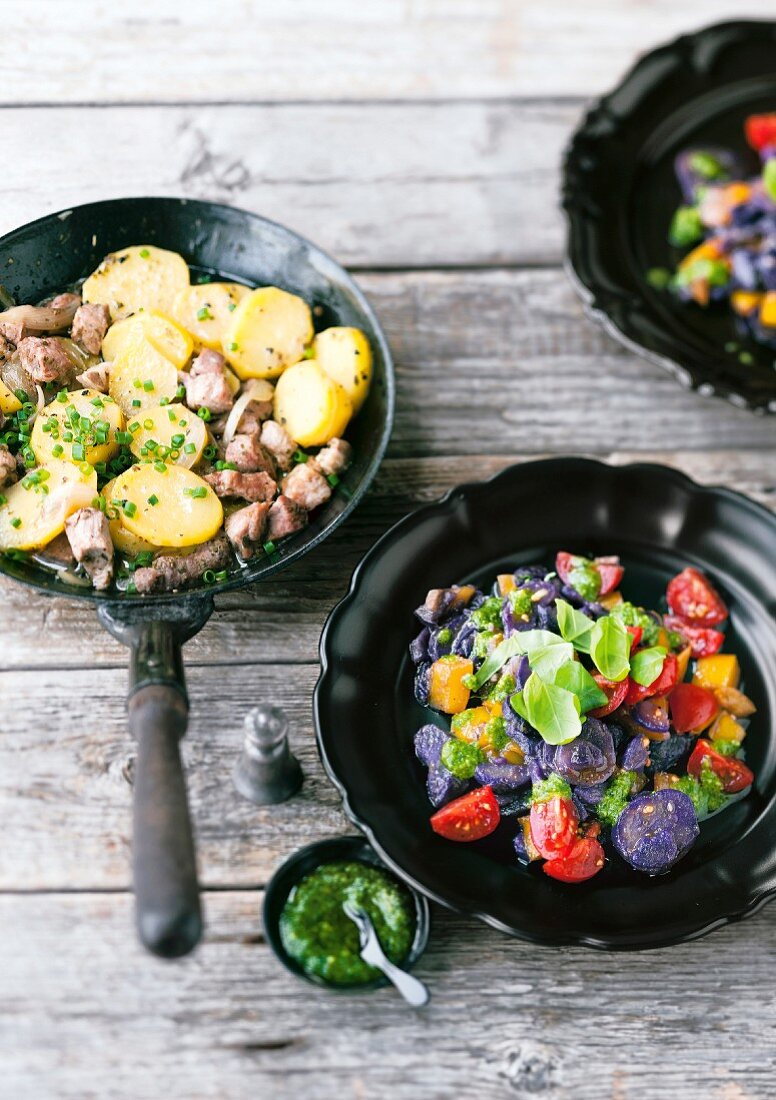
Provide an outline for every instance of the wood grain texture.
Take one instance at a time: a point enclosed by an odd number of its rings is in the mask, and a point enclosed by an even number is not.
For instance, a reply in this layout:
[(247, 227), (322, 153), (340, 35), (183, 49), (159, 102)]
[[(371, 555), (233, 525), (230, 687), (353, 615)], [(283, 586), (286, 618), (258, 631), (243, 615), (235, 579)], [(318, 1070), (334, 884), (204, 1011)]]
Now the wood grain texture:
[[(215, 100), (436, 99), (554, 95), (588, 95), (608, 89), (640, 52), (705, 23), (735, 17), (729, 0), (696, 0), (690, 9), (665, 0), (597, 0), (593, 5), (564, 0), (549, 5), (525, 0), (331, 0), (324, 5), (312, 0), (288, 0), (280, 5), (254, 0), (226, 0), (216, 9), (206, 0), (136, 0), (130, 5), (110, 5), (91, 0), (65, 5), (46, 0), (26, 0), (24, 5), (2, 0), (6, 13), (0, 58), (5, 77), (1, 99), (10, 103), (211, 101)], [(773, 17), (773, 5), (762, 1), (746, 4), (747, 16)], [(27, 48), (35, 42), (35, 64), (30, 64)]]
[[(124, 894), (0, 898), (0, 1043), (3, 1065), (2, 1096), (15, 1100), (159, 1100), (160, 1096), (193, 1100), (285, 1100), (302, 1094), (309, 1099), (446, 1100), (465, 1092), (500, 1100), (535, 1097), (552, 1100), (651, 1100), (666, 1094), (713, 1100), (771, 1100), (776, 1026), (765, 991), (776, 970), (776, 907), (696, 943), (664, 951), (606, 956), (579, 949), (536, 949), (437, 910), (431, 943), (416, 972), (431, 986), (432, 1000), (423, 1013), (413, 1013), (389, 990), (361, 996), (334, 996), (284, 973), (261, 938), (259, 891), (206, 895), (207, 938), (195, 956), (169, 965), (142, 955), (128, 934), (132, 901)], [(724, 967), (735, 959), (734, 982)]]
[[(218, 597), (216, 615), (185, 649), (187, 664), (249, 664), (282, 660), (289, 663), (317, 661), (319, 634), (330, 608), (344, 595), (350, 577), (359, 560), (389, 526), (420, 505), (437, 498), (452, 487), (465, 481), (487, 479), (509, 464), (539, 457), (532, 454), (504, 454), (489, 456), (442, 456), (431, 459), (390, 459), (385, 462), (369, 495), (350, 520), (317, 550), (267, 582)], [(1, 667), (7, 670), (106, 666), (125, 667), (126, 651), (98, 625), (92, 606), (79, 601), (37, 594), (0, 577), (0, 636), (13, 637), (13, 644), (3, 654)], [(731, 486), (776, 509), (776, 452), (768, 451), (673, 452), (623, 451), (598, 456), (610, 462), (655, 461), (679, 468), (700, 482)]]
[[(244, 207), (288, 225), (333, 253), (342, 263), (381, 267), (558, 261), (564, 232), (557, 203), (560, 154), (580, 111), (574, 104), (476, 103), (449, 104), (279, 104), (141, 108), (137, 107), (0, 109), (0, 126), (9, 145), (37, 149), (32, 172), (29, 158), (9, 158), (5, 167), (0, 232), (50, 211), (93, 200), (128, 195), (158, 194), (211, 199)], [(84, 172), (84, 149), (99, 150), (100, 171)]]
[[(388, 463), (371, 498), (313, 560), (298, 563), (275, 581), (223, 597), (222, 608), (186, 651), (193, 718), (184, 746), (203, 880), (211, 886), (263, 884), (278, 857), (314, 837), (343, 828), (338, 798), (324, 776), (314, 748), (310, 699), (317, 674), (317, 642), (325, 614), (345, 590), (352, 565), (385, 526), (413, 505), (464, 479), (490, 476), (505, 465), (503, 458), (427, 461), (414, 492), (410, 463)], [(124, 888), (128, 885), (129, 799), (135, 748), (126, 731), (124, 697), (126, 688), (125, 653), (99, 629), (90, 612), (66, 601), (27, 601), (27, 593), (7, 586), (0, 626), (14, 637), (14, 652), (27, 669), (0, 673), (0, 697), (13, 701), (0, 722), (0, 820), (4, 821), (4, 843), (0, 847), (0, 889)], [(308, 778), (299, 797), (277, 808), (261, 811), (242, 800), (231, 787), (230, 772), (241, 744), (241, 723), (246, 710), (259, 701), (282, 702), (293, 729), (292, 742)], [(776, 461), (775, 457), (717, 455), (716, 466), (706, 455), (616, 455), (617, 462), (646, 457), (663, 459), (711, 483), (720, 480), (747, 489), (770, 506), (776, 506)]]

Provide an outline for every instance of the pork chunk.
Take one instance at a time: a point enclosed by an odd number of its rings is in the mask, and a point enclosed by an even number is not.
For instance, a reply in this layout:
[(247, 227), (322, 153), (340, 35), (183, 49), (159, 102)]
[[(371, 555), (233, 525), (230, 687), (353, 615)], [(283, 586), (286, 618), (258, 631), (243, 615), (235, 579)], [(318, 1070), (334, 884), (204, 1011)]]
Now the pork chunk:
[(271, 501), (275, 497), (277, 489), (276, 482), (264, 471), (249, 473), (243, 473), (233, 470), (221, 470), (204, 476), (204, 480), (208, 482), (218, 497), (243, 499), (249, 502)]
[(229, 411), (234, 403), (234, 397), (226, 376), (226, 361), (223, 355), (211, 349), (204, 348), (193, 361), (189, 372), (180, 372), (179, 377), (186, 389), (186, 402), (193, 409), (207, 408), (212, 414), (217, 415)]
[(260, 442), (272, 455), (279, 469), (287, 472), (292, 466), (292, 457), (296, 450), (296, 444), (284, 427), (273, 420), (268, 420), (263, 423), (261, 431)]
[(306, 525), (308, 516), (307, 511), (297, 503), (286, 496), (281, 494), (273, 503), (268, 514), (268, 523), (266, 535), (268, 540), (276, 541), (288, 536), (300, 530)]
[(224, 532), (220, 531), (214, 538), (185, 553), (158, 555), (149, 566), (137, 569), (132, 576), (138, 593), (144, 594), (178, 590), (200, 583), (204, 572), (208, 570), (218, 571), (227, 568), (231, 560), (229, 543)]
[(314, 463), (312, 461), (305, 463), (299, 463), (282, 481), (282, 493), (288, 498), (307, 510), (311, 511), (330, 498), (332, 490), (327, 480), (315, 467)]
[(193, 359), (190, 370), (190, 374), (195, 377), (204, 374), (223, 374), (226, 368), (226, 359), (221, 353), (209, 348), (203, 348), (197, 356)]
[(268, 502), (256, 502), (234, 512), (225, 519), (225, 530), (230, 543), (235, 551), (241, 559), (248, 560), (253, 556), (256, 550), (265, 540), (265, 534), (267, 526), (267, 516), (271, 506)]
[(88, 388), (106, 394), (109, 392), (110, 364), (102, 362), (94, 365), (88, 368), (83, 372), (76, 376), (76, 381), (80, 383), (84, 388)]
[(36, 383), (56, 382), (66, 383), (73, 378), (74, 367), (60, 339), (56, 337), (38, 337), (31, 336), (23, 338), (18, 347), (21, 365)]
[(110, 310), (105, 304), (90, 303), (81, 305), (77, 309), (72, 323), (71, 338), (93, 356), (99, 354), (104, 337), (110, 324)]
[(0, 489), (17, 482), (17, 459), (6, 445), (0, 445)]
[(96, 589), (104, 589), (110, 584), (113, 577), (113, 562), (114, 550), (107, 518), (99, 508), (80, 508), (66, 520), (65, 531), (76, 561), (83, 565)]
[(251, 472), (264, 471), (275, 480), (277, 474), (274, 459), (268, 450), (260, 444), (258, 432), (250, 435), (245, 434), (235, 435), (226, 448), (225, 455), (226, 461), (235, 465), (240, 472)]
[(242, 434), (252, 434), (261, 432), (263, 422), (271, 417), (273, 409), (273, 401), (266, 401), (250, 400), (246, 406), (236, 427), (237, 433)]
[(319, 470), (326, 476), (338, 475), (348, 467), (352, 458), (352, 447), (347, 441), (337, 438), (333, 438), (317, 454), (314, 461)]

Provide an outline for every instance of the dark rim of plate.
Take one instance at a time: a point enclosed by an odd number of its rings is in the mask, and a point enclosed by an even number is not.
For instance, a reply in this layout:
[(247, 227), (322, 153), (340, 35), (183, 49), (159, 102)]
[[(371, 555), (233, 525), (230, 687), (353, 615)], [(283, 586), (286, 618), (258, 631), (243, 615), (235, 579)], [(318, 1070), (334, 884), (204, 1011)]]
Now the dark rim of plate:
[[(755, 42), (769, 41), (776, 51), (776, 22), (745, 20), (714, 24), (660, 46), (641, 57), (611, 92), (595, 101), (572, 136), (563, 158), (562, 204), (567, 224), (566, 271), (584, 306), (585, 312), (626, 348), (668, 371), (685, 387), (707, 396), (721, 396), (735, 405), (761, 414), (776, 412), (776, 370), (767, 373), (762, 366), (725, 363), (712, 343), (702, 348), (697, 340), (682, 345), (666, 328), (644, 280), (633, 275), (634, 256), (627, 229), (634, 165), (659, 131), (664, 135), (672, 115), (685, 121), (693, 99), (708, 101), (727, 86), (715, 83), (713, 71), (716, 59), (737, 50), (742, 56), (740, 81), (761, 92), (760, 82), (746, 70), (746, 50)], [(636, 130), (640, 145), (636, 154), (626, 147), (623, 176), (612, 184), (614, 165), (606, 160)], [(671, 100), (669, 121), (657, 114), (646, 126), (637, 113), (645, 113), (662, 92)], [(772, 66), (771, 85), (776, 85), (776, 66)]]
[(503, 933), (545, 946), (579, 946), (606, 951), (651, 950), (693, 941), (717, 929), (754, 915), (776, 895), (776, 877), (768, 877), (768, 868), (761, 868), (757, 881), (742, 884), (740, 907), (717, 913), (690, 929), (642, 942), (637, 936), (624, 941), (574, 933), (561, 936), (551, 934), (535, 935), (520, 929), (517, 921), (511, 926), (475, 904), (464, 906), (452, 903), (439, 892), (406, 872), (397, 860), (390, 856), (377, 835), (379, 830), (367, 822), (353, 804), (356, 798), (336, 771), (328, 756), (321, 719), (321, 696), (338, 674), (337, 661), (330, 640), (347, 608), (358, 600), (362, 583), (388, 547), (430, 518), (457, 504), (468, 505), (481, 489), (512, 477), (518, 469), (528, 478), (533, 467), (556, 466), (560, 475), (565, 462), (597, 469), (602, 467), (624, 474), (654, 472), (693, 494), (721, 497), (738, 506), (748, 508), (758, 517), (776, 526), (776, 517), (764, 506), (724, 485), (701, 485), (676, 468), (645, 462), (614, 466), (589, 458), (564, 456), (509, 466), (482, 482), (467, 482), (454, 487), (437, 500), (421, 507), (398, 522), (377, 541), (356, 567), (347, 593), (329, 614), (322, 633), (319, 650), (321, 670), (314, 692), (314, 719), (317, 747), (325, 771), (340, 795), (344, 813), (365, 836), (384, 864), (413, 889), (441, 905), (475, 918)]

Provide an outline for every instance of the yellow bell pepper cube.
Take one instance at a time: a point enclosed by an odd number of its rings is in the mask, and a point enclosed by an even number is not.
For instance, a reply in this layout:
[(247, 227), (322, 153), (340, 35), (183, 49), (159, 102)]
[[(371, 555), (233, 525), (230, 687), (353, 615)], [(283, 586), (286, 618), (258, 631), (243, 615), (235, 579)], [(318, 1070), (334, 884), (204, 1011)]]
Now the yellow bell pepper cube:
[(740, 668), (737, 656), (733, 654), (716, 654), (704, 657), (700, 657), (697, 661), (693, 677), (693, 683), (713, 690), (720, 687), (737, 687), (740, 677)]
[(712, 740), (718, 740), (733, 741), (740, 744), (746, 735), (746, 730), (733, 716), (726, 712), (722, 712), (717, 718), (709, 731), (709, 734)]

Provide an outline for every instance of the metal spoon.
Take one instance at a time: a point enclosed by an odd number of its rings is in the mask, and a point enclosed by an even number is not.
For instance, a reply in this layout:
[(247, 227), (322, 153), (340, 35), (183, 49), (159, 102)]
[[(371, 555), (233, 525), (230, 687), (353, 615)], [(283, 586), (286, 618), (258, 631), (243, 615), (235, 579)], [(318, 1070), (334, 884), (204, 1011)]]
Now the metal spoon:
[(360, 942), (360, 956), (364, 961), (377, 968), (389, 979), (408, 1004), (414, 1007), (421, 1007), (427, 1003), (430, 995), (426, 986), (415, 977), (393, 964), (386, 956), (380, 944), (376, 931), (368, 914), (362, 909), (345, 900), (342, 911), (357, 925)]

